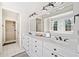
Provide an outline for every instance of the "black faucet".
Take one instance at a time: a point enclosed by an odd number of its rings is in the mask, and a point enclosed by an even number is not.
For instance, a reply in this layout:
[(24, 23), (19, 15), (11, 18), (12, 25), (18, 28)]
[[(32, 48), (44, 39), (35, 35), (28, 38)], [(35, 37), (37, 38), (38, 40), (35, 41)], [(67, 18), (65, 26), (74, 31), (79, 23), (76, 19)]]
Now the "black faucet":
[(62, 37), (59, 36), (59, 39), (62, 40)]

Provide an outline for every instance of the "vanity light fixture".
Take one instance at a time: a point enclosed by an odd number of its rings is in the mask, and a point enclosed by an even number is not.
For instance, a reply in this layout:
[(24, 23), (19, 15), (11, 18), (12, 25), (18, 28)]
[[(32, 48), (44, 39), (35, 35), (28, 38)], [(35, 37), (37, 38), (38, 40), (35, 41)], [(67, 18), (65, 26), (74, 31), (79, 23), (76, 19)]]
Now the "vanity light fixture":
[(44, 6), (42, 10), (47, 10)]
[[(45, 11), (49, 10), (45, 8), (51, 6), (53, 7), (57, 7), (62, 4), (64, 3), (62, 2), (49, 2), (47, 5), (43, 6), (42, 10), (47, 10)], [(35, 15), (39, 15), (35, 12), (33, 13), (28, 17), (31, 17)], [(48, 12), (47, 14), (49, 14)]]
[(44, 6), (42, 10), (47, 10), (46, 7), (52, 6), (53, 7), (57, 7), (62, 4), (64, 3), (62, 2), (52, 2), (48, 3), (48, 4)]
[(33, 13), (28, 17), (30, 17), (35, 15), (39, 15), (35, 12)]

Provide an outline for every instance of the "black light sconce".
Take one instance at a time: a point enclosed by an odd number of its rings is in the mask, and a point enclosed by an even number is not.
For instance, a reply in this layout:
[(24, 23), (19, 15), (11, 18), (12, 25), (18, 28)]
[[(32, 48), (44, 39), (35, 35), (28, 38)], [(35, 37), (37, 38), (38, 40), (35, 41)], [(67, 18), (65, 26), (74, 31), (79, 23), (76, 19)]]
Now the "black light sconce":
[(31, 17), (35, 15), (37, 15), (37, 13), (36, 12), (32, 13), (29, 17)]
[(75, 15), (74, 16), (74, 23), (75, 25), (76, 17), (79, 16), (79, 14)]
[[(51, 6), (54, 7), (58, 7), (54, 5), (57, 3), (55, 2), (49, 2), (48, 4), (44, 6), (42, 10), (48, 10), (45, 8)], [(60, 3), (63, 4), (63, 2)]]
[(53, 6), (51, 7), (56, 7), (53, 5), (57, 2), (52, 2), (48, 3), (48, 4), (44, 6), (42, 10), (47, 10), (46, 7)]

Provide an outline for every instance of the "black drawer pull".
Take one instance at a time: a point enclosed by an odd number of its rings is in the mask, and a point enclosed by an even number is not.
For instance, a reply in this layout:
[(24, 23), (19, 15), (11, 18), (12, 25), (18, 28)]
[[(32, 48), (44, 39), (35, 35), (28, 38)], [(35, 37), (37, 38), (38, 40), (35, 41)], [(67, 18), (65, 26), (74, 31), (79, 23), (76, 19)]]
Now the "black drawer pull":
[(59, 56), (55, 55), (53, 56), (57, 57)]
[(57, 51), (55, 48), (54, 51)]
[(51, 55), (54, 55), (52, 52)]

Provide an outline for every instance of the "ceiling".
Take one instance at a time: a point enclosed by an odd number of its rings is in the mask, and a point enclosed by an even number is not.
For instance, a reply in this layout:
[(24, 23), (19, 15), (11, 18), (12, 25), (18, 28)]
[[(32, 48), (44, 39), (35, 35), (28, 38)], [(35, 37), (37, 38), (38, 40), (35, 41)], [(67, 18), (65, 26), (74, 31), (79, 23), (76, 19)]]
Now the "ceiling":
[[(25, 17), (27, 17), (34, 12), (43, 11), (41, 10), (43, 6), (47, 5), (49, 2), (2, 2), (2, 4), (3, 8), (7, 8), (17, 11), (21, 12), (20, 13), (25, 15)], [(60, 5), (59, 6), (54, 8), (52, 7), (48, 8), (50, 7), (46, 8), (49, 9), (46, 11), (50, 14), (45, 14), (41, 16), (44, 17), (44, 18), (56, 15), (62, 13), (73, 10), (73, 6), (71, 2), (65, 2), (67, 3), (62, 3), (64, 4)], [(46, 13), (45, 11), (44, 13)], [(63, 9), (63, 7), (64, 7), (64, 8)], [(39, 13), (38, 12), (38, 14), (39, 14)]]
[(4, 8), (11, 10), (17, 11), (22, 13), (26, 15), (27, 16), (28, 16), (34, 12), (35, 12), (42, 9), (42, 7), (48, 3), (49, 2), (2, 2), (3, 9)]

